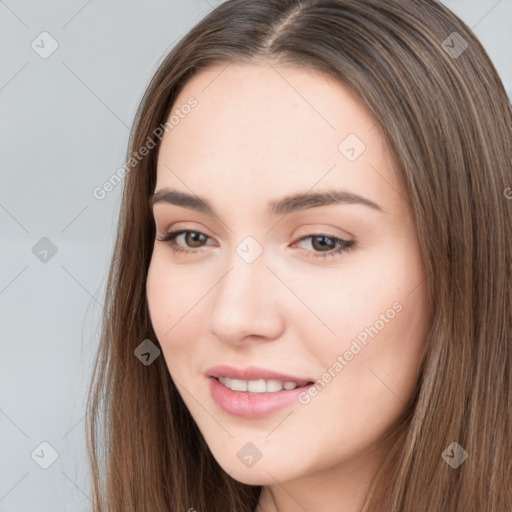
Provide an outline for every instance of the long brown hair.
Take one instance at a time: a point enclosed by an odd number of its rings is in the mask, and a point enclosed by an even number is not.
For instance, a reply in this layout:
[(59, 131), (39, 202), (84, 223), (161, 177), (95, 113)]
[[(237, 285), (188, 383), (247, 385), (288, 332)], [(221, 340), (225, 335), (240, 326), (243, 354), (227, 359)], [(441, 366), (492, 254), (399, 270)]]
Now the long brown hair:
[[(172, 113), (175, 98), (190, 77), (212, 64), (269, 60), (323, 71), (348, 86), (377, 117), (386, 141), (397, 160), (413, 211), (427, 275), (433, 318), (415, 396), (405, 423), (397, 426), (395, 443), (362, 510), (386, 512), (503, 512), (512, 510), (512, 298), (512, 238), (508, 232), (512, 223), (512, 109), (502, 83), (484, 48), (465, 24), (445, 6), (434, 0), (227, 0), (196, 25), (167, 55), (149, 84), (138, 109), (130, 137), (128, 159), (153, 138), (157, 145), (143, 158), (135, 159), (126, 175), (116, 242), (107, 284), (101, 337), (90, 390), (87, 411), (87, 443), (91, 466), (95, 512), (167, 512), (172, 511), (249, 512), (255, 509), (262, 487), (242, 484), (227, 475), (214, 459), (172, 381), (163, 356), (146, 366), (133, 353), (145, 338), (158, 345), (150, 320), (144, 291), (156, 232), (147, 198), (154, 192), (160, 128)], [(454, 441), (468, 453), (467, 461), (454, 470), (440, 455)], [(376, 508), (377, 495), (386, 505)]]

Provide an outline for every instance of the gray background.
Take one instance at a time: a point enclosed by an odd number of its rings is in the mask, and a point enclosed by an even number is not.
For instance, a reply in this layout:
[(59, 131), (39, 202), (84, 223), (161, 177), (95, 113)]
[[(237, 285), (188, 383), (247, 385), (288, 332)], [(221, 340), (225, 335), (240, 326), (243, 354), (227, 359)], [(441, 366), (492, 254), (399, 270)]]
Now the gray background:
[[(123, 1), (30, 1), (0, 0), (0, 153), (1, 157), (0, 218), (0, 346), (0, 512), (84, 512), (90, 510), (90, 484), (84, 438), (85, 399), (95, 350), (105, 283), (115, 236), (122, 184), (100, 201), (91, 193), (124, 164), (128, 135), (138, 102), (163, 56), (188, 29), (221, 2), (212, 0)], [(473, 29), (487, 49), (512, 97), (512, 0), (446, 0), (447, 4)], [(40, 56), (51, 49), (52, 37), (59, 46), (47, 59)], [(40, 466), (52, 462), (52, 449), (40, 443), (47, 442), (59, 455), (47, 469)], [(51, 36), (39, 36), (45, 30)]]

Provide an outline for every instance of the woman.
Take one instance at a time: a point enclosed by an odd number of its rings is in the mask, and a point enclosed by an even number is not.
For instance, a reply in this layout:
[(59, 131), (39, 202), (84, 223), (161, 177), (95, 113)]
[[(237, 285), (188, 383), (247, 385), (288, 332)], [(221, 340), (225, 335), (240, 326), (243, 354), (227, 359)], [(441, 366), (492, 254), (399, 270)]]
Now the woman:
[(227, 0), (193, 28), (162, 62), (141, 102), (130, 139), (126, 179), (117, 238), (108, 284), (103, 329), (89, 400), (88, 444), (92, 467), (95, 511), (307, 511), (340, 512), (506, 511), (512, 508), (511, 362), (511, 240), (512, 206), (507, 193), (512, 183), (512, 111), (501, 80), (480, 43), (462, 21), (437, 1), (355, 0)]

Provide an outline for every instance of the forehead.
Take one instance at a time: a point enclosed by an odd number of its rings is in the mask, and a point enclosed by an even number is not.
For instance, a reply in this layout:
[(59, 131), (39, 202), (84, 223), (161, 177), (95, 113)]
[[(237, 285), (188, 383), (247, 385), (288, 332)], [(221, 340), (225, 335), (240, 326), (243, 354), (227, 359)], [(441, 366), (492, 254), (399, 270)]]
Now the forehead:
[[(172, 129), (164, 135), (159, 152), (157, 175), (157, 188), (168, 186), (183, 190), (185, 186), (202, 196), (208, 196), (212, 186), (217, 192), (220, 184), (237, 193), (240, 203), (245, 204), (253, 198), (285, 195), (296, 190), (318, 188), (343, 187), (366, 196), (382, 204), (387, 195), (391, 201), (399, 186), (392, 172), (393, 160), (384, 142), (377, 119), (372, 114), (344, 84), (319, 71), (264, 62), (256, 64), (223, 63), (207, 68), (188, 81), (176, 99), (171, 114), (175, 115)], [(191, 109), (183, 107), (192, 96), (198, 104)]]

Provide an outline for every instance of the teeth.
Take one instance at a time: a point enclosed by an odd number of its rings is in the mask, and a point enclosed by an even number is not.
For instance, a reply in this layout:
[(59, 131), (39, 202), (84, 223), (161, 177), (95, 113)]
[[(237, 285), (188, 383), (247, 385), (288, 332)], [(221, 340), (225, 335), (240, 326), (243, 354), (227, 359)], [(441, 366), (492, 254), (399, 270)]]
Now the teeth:
[(289, 381), (285, 381), (285, 382), (273, 379), (267, 380), (263, 379), (248, 381), (237, 379), (232, 379), (225, 377), (218, 377), (218, 380), (225, 386), (235, 391), (255, 393), (276, 392), (284, 389), (288, 391), (297, 387), (297, 383)]

